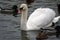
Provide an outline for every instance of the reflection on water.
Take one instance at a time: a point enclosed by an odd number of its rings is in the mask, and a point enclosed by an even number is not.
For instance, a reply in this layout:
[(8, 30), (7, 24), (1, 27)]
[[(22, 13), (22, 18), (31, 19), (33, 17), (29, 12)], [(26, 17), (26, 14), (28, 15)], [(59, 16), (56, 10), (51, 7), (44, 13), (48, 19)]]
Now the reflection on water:
[(21, 40), (60, 40), (60, 38), (56, 38), (56, 35), (48, 36), (48, 38), (46, 39), (36, 39), (37, 36), (40, 32), (40, 30), (29, 31), (25, 31), (21, 30)]
[(27, 31), (23, 31), (22, 29), (21, 34), (21, 40), (29, 40), (27, 36)]
[(28, 31), (23, 31), (22, 29), (21, 34), (21, 40), (36, 40), (36, 36), (38, 35), (39, 31), (40, 30)]

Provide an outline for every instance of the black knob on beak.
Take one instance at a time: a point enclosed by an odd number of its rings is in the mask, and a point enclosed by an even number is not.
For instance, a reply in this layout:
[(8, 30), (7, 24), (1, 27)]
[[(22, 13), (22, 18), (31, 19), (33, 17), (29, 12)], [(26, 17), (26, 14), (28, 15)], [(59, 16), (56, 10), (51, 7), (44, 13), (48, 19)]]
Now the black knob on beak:
[(23, 10), (23, 6), (22, 8), (19, 9), (22, 10)]

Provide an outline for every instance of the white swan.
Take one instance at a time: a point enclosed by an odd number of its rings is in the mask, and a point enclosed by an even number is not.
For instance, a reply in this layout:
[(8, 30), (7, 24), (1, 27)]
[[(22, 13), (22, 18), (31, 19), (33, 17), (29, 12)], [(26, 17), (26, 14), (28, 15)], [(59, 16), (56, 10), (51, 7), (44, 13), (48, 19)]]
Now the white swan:
[(49, 8), (39, 8), (34, 11), (29, 17), (27, 21), (28, 8), (26, 4), (21, 4), (20, 8), (19, 13), (22, 13), (21, 20), (21, 30), (39, 30), (41, 28), (47, 27), (52, 25), (52, 22), (54, 18), (56, 13), (55, 12), (55, 11)]

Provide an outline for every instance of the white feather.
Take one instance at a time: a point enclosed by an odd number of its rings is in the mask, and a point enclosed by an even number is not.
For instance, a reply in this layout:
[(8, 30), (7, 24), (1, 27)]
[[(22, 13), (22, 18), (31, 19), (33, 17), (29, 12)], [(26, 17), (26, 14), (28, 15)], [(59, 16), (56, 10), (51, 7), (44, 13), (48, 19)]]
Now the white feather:
[(59, 21), (60, 17), (60, 16), (58, 16), (54, 18), (53, 21), (55, 23)]
[(48, 8), (39, 8), (35, 10), (30, 16), (27, 22), (27, 30), (40, 30), (38, 29), (48, 27), (52, 25), (52, 22), (55, 16), (55, 13), (52, 9)]

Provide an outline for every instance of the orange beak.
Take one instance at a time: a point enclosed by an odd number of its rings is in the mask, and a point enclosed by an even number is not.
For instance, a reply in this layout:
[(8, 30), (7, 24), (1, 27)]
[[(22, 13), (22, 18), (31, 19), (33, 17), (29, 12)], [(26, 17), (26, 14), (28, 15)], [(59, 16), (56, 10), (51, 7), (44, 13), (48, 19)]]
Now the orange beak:
[(21, 14), (22, 12), (22, 10), (18, 10), (18, 14)]
[(20, 8), (18, 11), (19, 14), (21, 14), (23, 10), (23, 8)]

